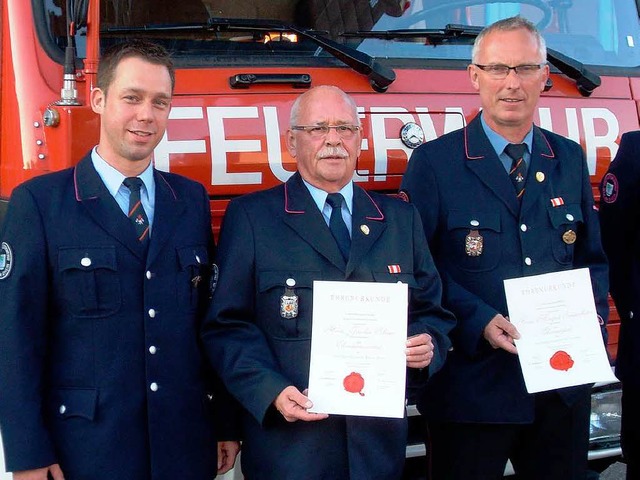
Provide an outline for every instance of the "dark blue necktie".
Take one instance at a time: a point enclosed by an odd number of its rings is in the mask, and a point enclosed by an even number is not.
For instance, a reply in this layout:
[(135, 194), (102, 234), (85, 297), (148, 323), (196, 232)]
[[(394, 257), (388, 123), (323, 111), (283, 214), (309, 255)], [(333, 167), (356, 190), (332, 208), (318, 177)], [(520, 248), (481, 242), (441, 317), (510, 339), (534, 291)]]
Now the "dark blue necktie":
[(510, 177), (515, 189), (517, 197), (520, 201), (524, 192), (526, 180), (527, 167), (523, 157), (526, 149), (526, 144), (508, 144), (505, 148), (505, 152), (512, 160), (512, 164), (509, 173), (509, 177)]
[(132, 222), (136, 232), (139, 241), (146, 245), (149, 240), (149, 227), (148, 218), (141, 202), (141, 195), (140, 190), (143, 183), (141, 179), (137, 177), (128, 177), (122, 182), (130, 191), (128, 217)]
[(339, 193), (333, 193), (328, 195), (326, 201), (332, 208), (329, 225), (331, 232), (337, 243), (345, 262), (348, 261), (351, 242), (349, 232), (342, 216), (341, 208), (345, 198)]

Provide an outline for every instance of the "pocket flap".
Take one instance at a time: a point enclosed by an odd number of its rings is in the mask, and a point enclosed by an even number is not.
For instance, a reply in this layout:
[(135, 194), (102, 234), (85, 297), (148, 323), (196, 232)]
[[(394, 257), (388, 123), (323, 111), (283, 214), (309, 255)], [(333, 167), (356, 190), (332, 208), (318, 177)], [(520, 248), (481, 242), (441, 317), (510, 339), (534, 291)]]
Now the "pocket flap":
[(569, 204), (555, 207), (549, 205), (547, 208), (551, 222), (554, 228), (558, 228), (563, 225), (576, 223), (577, 222), (583, 222), (583, 218), (582, 211), (579, 204)]
[(447, 225), (449, 230), (458, 229), (479, 229), (477, 230), (488, 229), (497, 232), (501, 231), (500, 217), (499, 213), (485, 212), (467, 212), (454, 210), (449, 212), (447, 220)]
[(190, 246), (177, 248), (177, 253), (180, 269), (184, 270), (190, 267), (194, 267), (202, 265), (207, 266), (209, 265), (208, 254), (206, 247), (199, 245), (195, 246)]
[(293, 288), (312, 288), (314, 280), (321, 278), (321, 273), (318, 271), (261, 271), (258, 276), (259, 288), (259, 292), (264, 292), (276, 287), (287, 287), (286, 283), (288, 279), (292, 279), (296, 282)]
[(71, 247), (64, 247), (59, 249), (58, 256), (59, 271), (75, 269), (83, 270), (106, 269), (116, 271), (116, 251), (114, 246), (106, 246), (104, 247), (91, 247), (87, 248)]
[(52, 398), (54, 407), (57, 415), (64, 418), (71, 417), (81, 417), (90, 420), (94, 420), (97, 404), (98, 393), (96, 389), (88, 388), (63, 388), (55, 391)]
[(376, 282), (383, 283), (396, 283), (401, 282), (407, 284), (411, 288), (416, 288), (419, 286), (415, 280), (413, 273), (402, 272), (402, 273), (377, 272), (374, 271), (372, 274)]

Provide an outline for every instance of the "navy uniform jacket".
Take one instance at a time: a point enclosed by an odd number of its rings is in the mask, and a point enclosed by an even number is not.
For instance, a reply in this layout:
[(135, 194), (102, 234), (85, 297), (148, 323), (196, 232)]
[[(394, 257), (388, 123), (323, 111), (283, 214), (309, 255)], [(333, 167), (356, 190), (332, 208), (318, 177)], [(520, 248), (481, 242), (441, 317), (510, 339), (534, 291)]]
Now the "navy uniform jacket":
[(640, 131), (623, 134), (619, 150), (607, 173), (601, 183), (601, 199), (600, 214), (602, 241), (610, 263), (610, 291), (619, 313), (621, 324), (616, 365), (616, 375), (628, 386), (640, 387), (640, 327), (638, 323), (640, 316)]
[[(553, 133), (534, 127), (532, 152), (522, 204), (520, 209), (513, 185), (482, 128), (480, 118), (476, 117), (468, 126), (427, 143), (414, 151), (401, 185), (420, 212), (429, 244), (443, 281), (443, 305), (454, 313), (459, 323), (451, 336), (454, 347), (443, 370), (430, 381), (426, 396), (419, 406), (420, 410), (433, 420), (444, 421), (494, 423), (528, 423), (534, 419), (534, 396), (527, 394), (517, 356), (500, 349), (493, 349), (482, 335), (484, 328), (496, 314), (508, 315), (503, 283), (505, 279), (585, 267), (590, 269), (597, 310), (602, 319), (607, 319), (607, 264), (601, 245), (597, 218), (584, 155), (579, 145)], [(482, 253), (477, 256), (468, 256), (465, 244), (467, 235), (476, 236), (475, 230), (483, 239)], [(560, 391), (568, 404), (589, 386)], [(562, 237), (569, 229), (576, 233), (575, 244), (566, 244)], [(562, 199), (564, 205), (553, 207), (551, 199)]]
[(217, 470), (216, 443), (207, 399), (211, 376), (198, 344), (199, 329), (209, 289), (205, 279), (196, 286), (194, 277), (204, 276), (213, 248), (208, 197), (202, 185), (172, 174), (154, 171), (156, 187), (155, 218), (147, 256), (136, 236), (132, 225), (109, 193), (87, 156), (75, 168), (35, 178), (14, 190), (0, 239), (12, 248), (12, 271), (0, 283), (0, 417), (7, 469), (14, 471), (60, 463), (67, 480), (213, 479)]
[[(426, 243), (418, 214), (414, 208), (390, 197), (368, 193), (354, 184), (352, 244), (350, 258), (346, 268), (336, 242), (298, 172), (286, 184), (231, 201), (225, 216), (218, 249), (220, 280), (202, 333), (207, 352), (229, 390), (245, 408), (242, 461), (243, 473), (250, 479), (267, 480), (306, 479), (390, 479), (399, 477), (405, 457), (406, 437), (406, 419), (331, 416), (322, 421), (289, 423), (270, 405), (286, 386), (294, 385), (301, 391), (307, 388), (310, 358), (313, 281), (318, 280), (408, 283), (410, 291), (409, 335), (427, 332), (433, 337), (435, 355), (426, 373), (436, 372), (442, 365), (449, 346), (447, 335), (454, 322), (453, 317), (440, 307), (441, 285)], [(296, 319), (283, 319), (280, 314), (280, 298), (285, 292), (285, 281), (294, 278), (299, 311)], [(400, 273), (390, 274), (389, 265), (400, 265)]]

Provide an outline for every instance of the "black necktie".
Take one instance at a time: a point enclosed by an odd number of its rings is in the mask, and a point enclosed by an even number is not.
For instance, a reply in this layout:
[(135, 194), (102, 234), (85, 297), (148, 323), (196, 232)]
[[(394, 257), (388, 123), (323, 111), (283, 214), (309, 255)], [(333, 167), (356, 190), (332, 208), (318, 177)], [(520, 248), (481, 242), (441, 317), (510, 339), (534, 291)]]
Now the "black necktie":
[(337, 243), (345, 262), (348, 261), (351, 242), (349, 232), (342, 216), (341, 208), (345, 198), (339, 193), (333, 193), (328, 195), (326, 201), (332, 208), (329, 225), (331, 232)]
[(512, 164), (509, 173), (509, 177), (510, 177), (515, 189), (517, 197), (520, 201), (524, 192), (526, 180), (527, 167), (523, 158), (526, 148), (526, 144), (508, 144), (505, 148), (505, 152), (512, 160)]
[(141, 202), (141, 197), (140, 190), (143, 183), (141, 179), (137, 177), (128, 177), (122, 183), (130, 190), (129, 207), (128, 216), (134, 226), (139, 241), (146, 244), (149, 239), (149, 225), (148, 218)]

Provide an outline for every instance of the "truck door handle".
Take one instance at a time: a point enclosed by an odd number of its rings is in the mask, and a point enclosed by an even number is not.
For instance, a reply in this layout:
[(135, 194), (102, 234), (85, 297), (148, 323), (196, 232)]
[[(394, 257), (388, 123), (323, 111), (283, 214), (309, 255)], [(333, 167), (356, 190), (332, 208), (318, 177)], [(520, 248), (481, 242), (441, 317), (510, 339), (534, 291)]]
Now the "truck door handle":
[(292, 86), (294, 88), (310, 88), (311, 84), (311, 75), (307, 74), (265, 74), (244, 73), (233, 75), (229, 78), (230, 87), (236, 89), (246, 89), (253, 85), (266, 85), (287, 84)]

